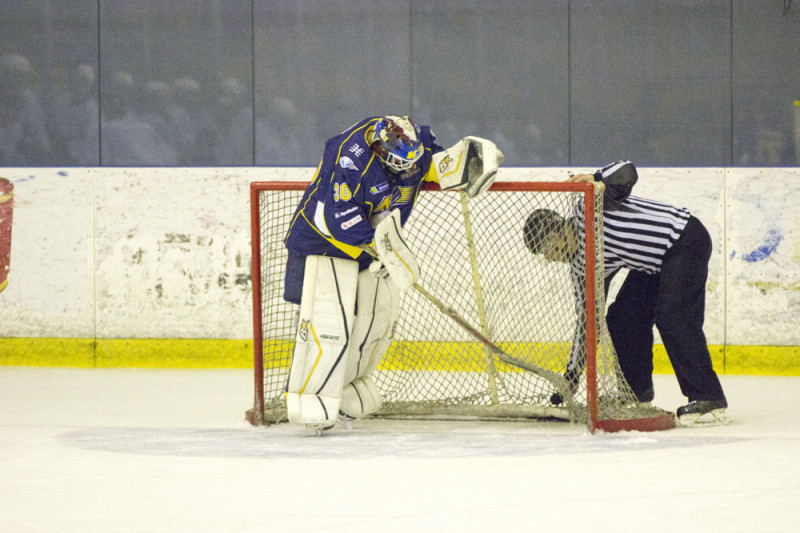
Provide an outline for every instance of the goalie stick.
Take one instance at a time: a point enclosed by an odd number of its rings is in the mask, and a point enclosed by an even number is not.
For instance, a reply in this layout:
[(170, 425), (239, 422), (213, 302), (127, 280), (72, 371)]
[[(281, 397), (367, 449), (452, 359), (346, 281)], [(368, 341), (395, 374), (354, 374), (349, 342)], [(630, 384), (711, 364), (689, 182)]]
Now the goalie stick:
[[(450, 318), (460, 326), (476, 340), (482, 344), (500, 360), (510, 365), (532, 373), (547, 380), (556, 387), (557, 391), (563, 394), (565, 398), (571, 398), (572, 394), (564, 377), (557, 373), (540, 367), (513, 356), (507, 353), (484, 335), (459, 314), (455, 309), (443, 302), (424, 288), (417, 281), (410, 286), (441, 312)], [(359, 247), (375, 259), (379, 259), (376, 252), (370, 245), (360, 245)]]

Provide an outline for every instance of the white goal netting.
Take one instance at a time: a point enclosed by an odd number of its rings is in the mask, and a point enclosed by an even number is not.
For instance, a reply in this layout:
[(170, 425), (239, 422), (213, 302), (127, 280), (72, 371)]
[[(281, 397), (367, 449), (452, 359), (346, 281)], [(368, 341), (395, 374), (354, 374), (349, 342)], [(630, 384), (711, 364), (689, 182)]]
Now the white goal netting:
[[(405, 290), (392, 344), (374, 376), (384, 398), (381, 416), (397, 416), (558, 418), (588, 423), (591, 429), (660, 429), (671, 426), (672, 414), (638, 403), (620, 373), (603, 317), (602, 239), (587, 231), (586, 247), (596, 251), (585, 263), (591, 281), (585, 290), (576, 292), (568, 264), (546, 262), (541, 254), (530, 254), (522, 237), (527, 216), (535, 209), (550, 209), (569, 219), (587, 207), (594, 217), (586, 226), (602, 227), (602, 201), (594, 201), (590, 184), (496, 183), (488, 192), (467, 201), (464, 193), (422, 190), (405, 230), (405, 238), (419, 260), (423, 287), (455, 311), (507, 355), (500, 358), (415, 290)], [(255, 423), (273, 423), (285, 420), (284, 391), (295, 333), (292, 324), (295, 306), (282, 300), (286, 255), (283, 238), (306, 184), (254, 183), (252, 187), (253, 273), (256, 400), (249, 418)], [(576, 337), (578, 349), (588, 362), (573, 396), (564, 394), (563, 374)], [(591, 292), (596, 294), (597, 321), (592, 320)], [(551, 397), (561, 391), (565, 401), (555, 406)]]

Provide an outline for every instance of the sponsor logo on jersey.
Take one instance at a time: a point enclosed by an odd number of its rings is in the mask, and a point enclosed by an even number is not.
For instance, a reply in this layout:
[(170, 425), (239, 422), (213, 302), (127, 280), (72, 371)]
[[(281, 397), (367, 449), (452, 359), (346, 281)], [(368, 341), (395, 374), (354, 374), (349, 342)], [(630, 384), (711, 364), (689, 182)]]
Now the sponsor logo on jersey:
[(347, 169), (359, 170), (358, 168), (352, 160), (347, 156), (343, 156), (339, 158), (339, 163), (342, 168)]
[(379, 184), (371, 187), (370, 188), (370, 192), (375, 195), (379, 194), (385, 191), (390, 187), (388, 183), (389, 182), (383, 182)]
[(338, 212), (334, 214), (334, 217), (338, 219), (339, 218), (343, 217), (353, 212), (358, 210), (358, 206), (355, 206), (342, 212)]
[(340, 338), (341, 337), (337, 335), (321, 334), (320, 333), (320, 338), (329, 340), (338, 341)]
[(360, 214), (346, 221), (341, 224), (341, 229), (346, 230), (363, 220)]
[(365, 150), (365, 149), (361, 148), (359, 144), (355, 143), (349, 148), (348, 152), (352, 153), (357, 157), (359, 157), (364, 154)]

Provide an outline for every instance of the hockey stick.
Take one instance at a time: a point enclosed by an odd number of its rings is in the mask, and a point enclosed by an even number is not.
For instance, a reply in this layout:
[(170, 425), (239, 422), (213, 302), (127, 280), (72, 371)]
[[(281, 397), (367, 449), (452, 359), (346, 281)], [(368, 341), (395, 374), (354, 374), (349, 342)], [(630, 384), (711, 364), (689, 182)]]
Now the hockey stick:
[[(444, 314), (449, 317), (460, 326), (476, 340), (482, 344), (500, 360), (510, 365), (532, 373), (547, 380), (556, 387), (558, 391), (567, 395), (563, 397), (571, 397), (567, 382), (560, 374), (529, 363), (507, 353), (475, 328), (454, 309), (447, 305), (416, 282), (410, 286)], [(368, 245), (360, 245), (359, 247), (373, 258), (378, 259), (377, 254), (373, 248)]]

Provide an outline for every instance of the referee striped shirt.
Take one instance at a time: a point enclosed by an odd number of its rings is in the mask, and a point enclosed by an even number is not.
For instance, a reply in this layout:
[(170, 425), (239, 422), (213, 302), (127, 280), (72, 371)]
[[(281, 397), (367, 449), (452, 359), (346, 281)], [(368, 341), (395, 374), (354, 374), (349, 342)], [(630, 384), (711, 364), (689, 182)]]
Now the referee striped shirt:
[(645, 271), (652, 274), (660, 271), (664, 255), (679, 238), (688, 221), (690, 214), (688, 210), (663, 203), (631, 196), (620, 202), (621, 208), (617, 210), (604, 212), (603, 232), (604, 250), (604, 267), (607, 276), (623, 267), (633, 270)]
[(628, 195), (638, 177), (633, 164), (628, 161), (618, 161), (607, 166), (595, 173), (595, 180), (605, 182), (603, 236), (605, 277), (610, 276), (623, 267), (652, 274), (660, 272), (665, 253), (675, 244), (685, 227), (691, 215), (687, 209), (660, 202)]

